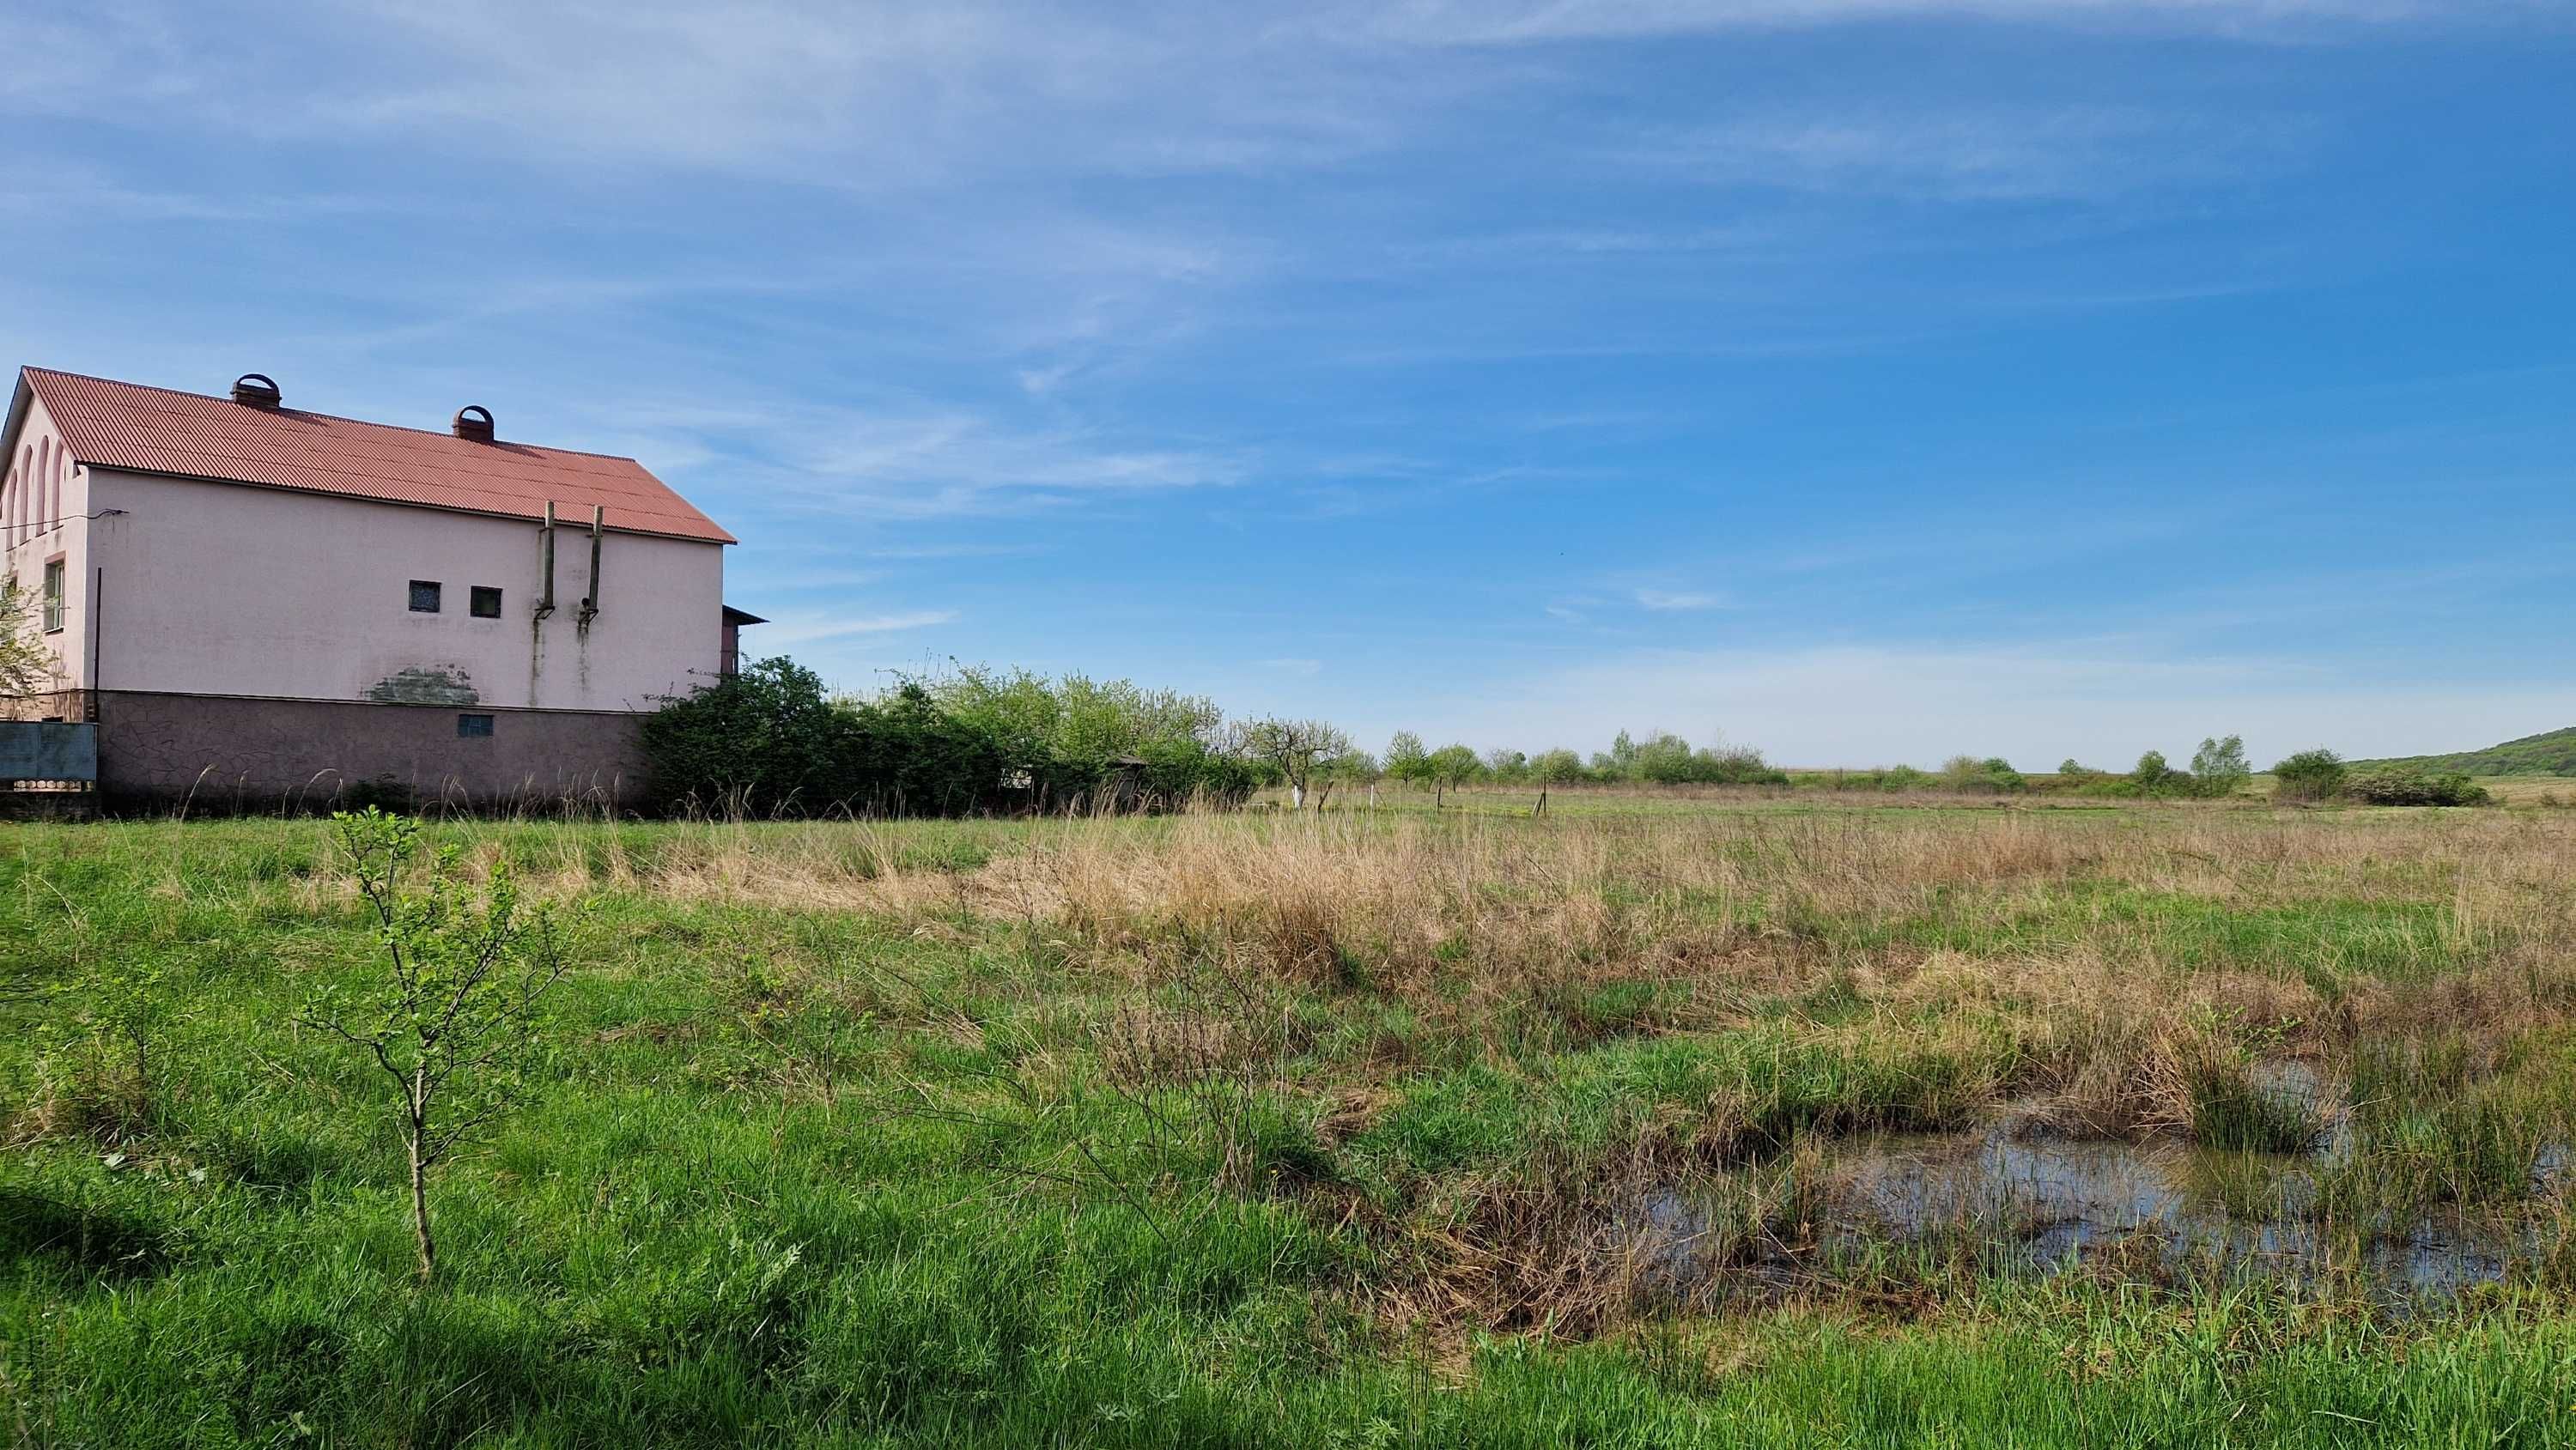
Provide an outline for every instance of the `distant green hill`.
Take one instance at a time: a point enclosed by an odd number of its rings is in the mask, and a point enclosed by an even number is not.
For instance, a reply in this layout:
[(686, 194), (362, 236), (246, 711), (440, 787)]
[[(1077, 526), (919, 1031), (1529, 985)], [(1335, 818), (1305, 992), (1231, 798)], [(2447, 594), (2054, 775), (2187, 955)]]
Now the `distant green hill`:
[(2400, 758), (2383, 761), (2354, 762), (2355, 766), (2403, 764), (2432, 771), (2459, 772), (2484, 776), (2525, 776), (2538, 775), (2576, 777), (2576, 727), (2569, 727), (2510, 741), (2479, 750), (2450, 754)]

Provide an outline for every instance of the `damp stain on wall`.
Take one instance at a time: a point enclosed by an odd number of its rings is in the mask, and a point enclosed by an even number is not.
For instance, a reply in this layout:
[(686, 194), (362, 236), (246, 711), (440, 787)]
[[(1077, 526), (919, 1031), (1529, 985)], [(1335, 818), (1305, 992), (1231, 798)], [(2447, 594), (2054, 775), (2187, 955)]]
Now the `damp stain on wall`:
[(479, 703), (480, 697), (466, 672), (456, 665), (416, 665), (402, 669), (371, 686), (365, 694), (368, 699), (382, 703), (452, 706), (468, 706)]

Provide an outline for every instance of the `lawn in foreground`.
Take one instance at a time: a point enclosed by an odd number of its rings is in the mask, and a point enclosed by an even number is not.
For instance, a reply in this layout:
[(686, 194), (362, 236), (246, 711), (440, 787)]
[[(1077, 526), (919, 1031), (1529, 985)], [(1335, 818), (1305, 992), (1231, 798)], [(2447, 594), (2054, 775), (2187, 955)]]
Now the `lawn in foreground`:
[[(2570, 829), (2553, 813), (1706, 811), (1532, 822), (1499, 817), (753, 826), (460, 825), (441, 829), (482, 863), (507, 854), (541, 892), (593, 902), (555, 1018), (548, 1089), (437, 1184), (443, 1282), (415, 1290), (390, 1108), (368, 1066), (294, 1023), (313, 987), (366, 971), (372, 946), (317, 822), (0, 829), (7, 1035), (0, 1042), (0, 1342), (14, 1434), (30, 1443), (1007, 1444), (2556, 1444), (2576, 1437), (2576, 1332), (2559, 1161), (2571, 1106)], [(1898, 1237), (1852, 1221), (1848, 1149), (1868, 1135), (1967, 1133), (2013, 1113), (2080, 1141), (2197, 1142), (2248, 1167), (2208, 1192), (2248, 1211), (2372, 1240), (2429, 1216), (2510, 1225), (2514, 1252), (2462, 1294), (2402, 1294), (2363, 1267), (2287, 1275), (2106, 1240), (2072, 1266), (2036, 1256), (2014, 1203), (1966, 1206), (1934, 1232)], [(145, 964), (165, 971), (150, 1091), (80, 1040), (85, 980)], [(1683, 1191), (1709, 1208), (1682, 1254), (1644, 1202)], [(2265, 1094), (2286, 1062), (2328, 1090), (2289, 1106)], [(2265, 1173), (2307, 1162), (2295, 1203)]]

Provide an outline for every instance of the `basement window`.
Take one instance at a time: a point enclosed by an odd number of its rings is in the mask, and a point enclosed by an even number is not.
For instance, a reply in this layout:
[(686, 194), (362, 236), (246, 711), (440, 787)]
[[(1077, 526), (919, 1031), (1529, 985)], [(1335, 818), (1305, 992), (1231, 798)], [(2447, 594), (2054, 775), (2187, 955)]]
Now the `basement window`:
[(494, 718), (492, 714), (460, 713), (457, 718), (457, 735), (461, 738), (481, 738), (494, 736)]
[(410, 580), (409, 585), (409, 608), (411, 612), (439, 613), (441, 609), (441, 584), (436, 581)]
[(499, 587), (475, 586), (470, 588), (469, 611), (472, 618), (499, 619), (502, 613), (502, 591)]

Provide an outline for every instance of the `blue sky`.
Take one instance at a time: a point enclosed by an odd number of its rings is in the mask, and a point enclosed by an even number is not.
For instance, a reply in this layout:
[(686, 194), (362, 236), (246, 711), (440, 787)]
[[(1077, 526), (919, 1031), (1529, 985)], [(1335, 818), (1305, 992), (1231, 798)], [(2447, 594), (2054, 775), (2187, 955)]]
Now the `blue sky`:
[(207, 391), (263, 370), (301, 407), (428, 426), (481, 401), (512, 437), (634, 454), (737, 532), (731, 599), (779, 621), (754, 635), (858, 689), (946, 657), (1113, 675), (1211, 693), (1235, 711), (1324, 714), (1374, 745), (1399, 726), (1478, 745), (1599, 747), (1619, 727), (1752, 743), (1787, 764), (1930, 763), (1957, 751), (2110, 764), (2237, 730), (2260, 760), (2320, 741), (2356, 754), (2460, 748), (2576, 721), (2576, 7), (2500, 0), (1682, 0), (1185, 6), (446, 4), (0, 6), (0, 109), (15, 145), (0, 181), (0, 357)]

